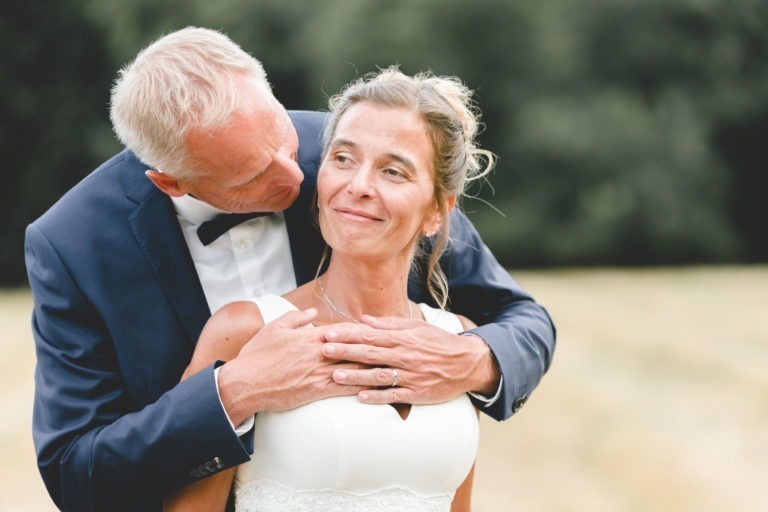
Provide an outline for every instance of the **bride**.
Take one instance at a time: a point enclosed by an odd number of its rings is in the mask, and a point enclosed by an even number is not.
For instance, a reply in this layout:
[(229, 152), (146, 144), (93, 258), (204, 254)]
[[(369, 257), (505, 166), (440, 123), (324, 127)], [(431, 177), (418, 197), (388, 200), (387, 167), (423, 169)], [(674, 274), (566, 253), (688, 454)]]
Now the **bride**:
[[(467, 180), (484, 175), (493, 165), (493, 155), (474, 146), (478, 123), (469, 91), (458, 79), (422, 74), (411, 77), (391, 68), (352, 83), (330, 102), (331, 115), (326, 130), (324, 156), (318, 176), (317, 200), (319, 225), (330, 252), (325, 273), (286, 295), (262, 297), (225, 306), (208, 321), (185, 377), (211, 364), (215, 360), (230, 360), (263, 325), (292, 310), (314, 310), (314, 326), (359, 322), (364, 315), (424, 320), (454, 334), (475, 326), (468, 319), (445, 311), (448, 290), (438, 260), (449, 239), (447, 218)], [(427, 405), (371, 405), (349, 396), (324, 399), (288, 411), (257, 414), (254, 427), (254, 452), (249, 462), (186, 487), (165, 501), (165, 510), (224, 510), (232, 486), (237, 511), (469, 511), (474, 462), (478, 443), (478, 417), (468, 397), (463, 395), (447, 402)], [(424, 261), (429, 291), (440, 309), (410, 302), (406, 293), (412, 262)], [(379, 380), (394, 392), (406, 384), (394, 369), (380, 369)]]

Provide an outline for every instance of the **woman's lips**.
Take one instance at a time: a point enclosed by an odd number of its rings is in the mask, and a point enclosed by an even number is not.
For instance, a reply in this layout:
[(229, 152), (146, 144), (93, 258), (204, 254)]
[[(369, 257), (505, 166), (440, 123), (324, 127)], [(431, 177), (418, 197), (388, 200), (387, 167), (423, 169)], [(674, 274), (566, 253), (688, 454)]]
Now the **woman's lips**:
[(379, 221), (384, 220), (370, 213), (360, 210), (349, 208), (335, 208), (335, 212), (336, 211), (343, 216), (351, 220), (359, 222), (368, 221)]

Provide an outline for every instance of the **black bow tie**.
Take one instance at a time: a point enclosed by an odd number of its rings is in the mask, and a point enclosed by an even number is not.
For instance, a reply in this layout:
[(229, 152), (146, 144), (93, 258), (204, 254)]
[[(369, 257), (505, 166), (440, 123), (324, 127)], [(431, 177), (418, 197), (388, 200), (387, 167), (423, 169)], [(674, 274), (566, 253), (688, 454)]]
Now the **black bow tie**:
[(273, 212), (255, 212), (251, 213), (221, 214), (208, 221), (202, 223), (197, 230), (197, 234), (204, 247), (213, 242), (230, 229), (248, 220), (258, 217), (269, 216)]

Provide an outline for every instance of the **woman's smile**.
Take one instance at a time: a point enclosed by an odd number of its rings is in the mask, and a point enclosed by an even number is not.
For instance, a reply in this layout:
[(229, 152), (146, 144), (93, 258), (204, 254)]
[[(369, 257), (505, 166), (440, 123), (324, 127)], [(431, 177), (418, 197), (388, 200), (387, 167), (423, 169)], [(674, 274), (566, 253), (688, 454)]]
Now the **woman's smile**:
[(379, 222), (384, 220), (383, 219), (375, 215), (362, 210), (352, 208), (348, 207), (334, 207), (333, 209), (338, 213), (344, 218), (351, 221), (356, 222), (366, 222), (375, 221)]

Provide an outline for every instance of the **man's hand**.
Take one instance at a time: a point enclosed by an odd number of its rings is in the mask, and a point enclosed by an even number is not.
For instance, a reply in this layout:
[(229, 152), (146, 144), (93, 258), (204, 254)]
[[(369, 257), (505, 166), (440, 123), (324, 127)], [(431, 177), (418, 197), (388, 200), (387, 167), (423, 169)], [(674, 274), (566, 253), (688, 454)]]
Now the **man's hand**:
[[(394, 318), (375, 318), (366, 316), (363, 320), (368, 325), (348, 324), (335, 325), (324, 333), (326, 342), (323, 351), (324, 357), (356, 362), (373, 368), (363, 369), (336, 369), (333, 373), (334, 382), (363, 389), (358, 396), (360, 400), (367, 403), (404, 403), (419, 404), (443, 402), (468, 391), (492, 396), (498, 386), (500, 374), (495, 358), (483, 340), (473, 335), (454, 335), (421, 320)], [(394, 371), (397, 370), (397, 384), (393, 387)]]
[(333, 382), (332, 373), (336, 370), (351, 371), (360, 369), (361, 365), (353, 363), (340, 363), (338, 358), (326, 357), (323, 352), (324, 341), (328, 327), (306, 327), (318, 313), (313, 309), (289, 312), (267, 324), (255, 335), (247, 341), (236, 357), (221, 367), (218, 378), (220, 395), (225, 408), (232, 422), (236, 425), (255, 413), (263, 411), (275, 411), (292, 409), (309, 402), (333, 396), (355, 395), (365, 387), (341, 385)]

